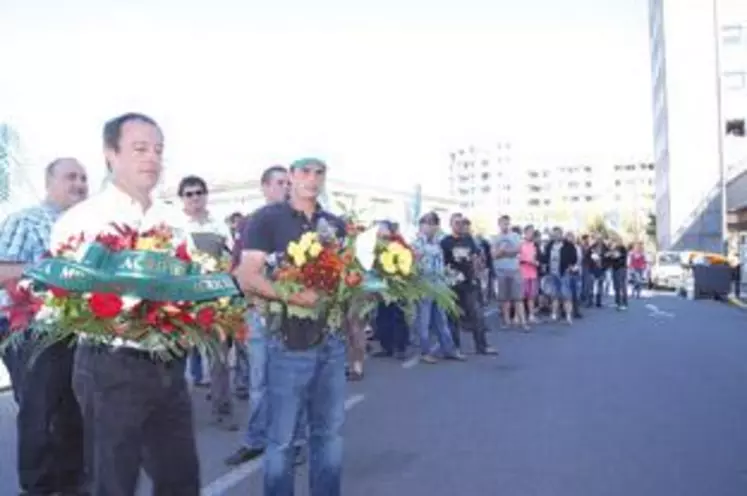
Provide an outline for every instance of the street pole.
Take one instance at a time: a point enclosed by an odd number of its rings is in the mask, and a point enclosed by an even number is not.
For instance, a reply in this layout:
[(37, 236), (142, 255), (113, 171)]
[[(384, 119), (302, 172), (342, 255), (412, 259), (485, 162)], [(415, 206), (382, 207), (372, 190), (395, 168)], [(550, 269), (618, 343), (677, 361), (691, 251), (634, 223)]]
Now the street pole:
[(724, 135), (725, 131), (724, 126), (722, 103), (722, 82), (720, 48), (721, 43), (719, 9), (719, 0), (713, 0), (713, 19), (714, 37), (716, 89), (717, 116), (718, 122), (717, 128), (718, 136), (718, 151), (720, 202), (721, 224), (721, 233), (722, 253), (728, 256), (728, 222), (727, 191), (727, 175), (726, 166), (724, 158)]

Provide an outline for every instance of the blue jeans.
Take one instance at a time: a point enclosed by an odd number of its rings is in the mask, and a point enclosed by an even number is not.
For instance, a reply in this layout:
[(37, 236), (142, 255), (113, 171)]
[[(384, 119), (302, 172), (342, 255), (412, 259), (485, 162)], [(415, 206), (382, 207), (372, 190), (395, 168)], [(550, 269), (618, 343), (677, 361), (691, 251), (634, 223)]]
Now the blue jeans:
[(432, 326), (440, 343), (440, 350), (445, 356), (454, 355), (456, 351), (444, 310), (436, 305), (432, 299), (425, 299), (417, 304), (414, 327), (418, 330), (421, 350), (421, 354), (426, 355), (431, 354), (431, 348), (429, 338), (431, 326)]
[(189, 353), (189, 369), (190, 375), (194, 383), (202, 383), (204, 378), (203, 359), (202, 354), (194, 347)]
[(627, 297), (627, 287), (628, 283), (627, 278), (627, 268), (612, 269), (612, 279), (616, 306), (627, 306), (628, 302)]
[(586, 300), (587, 306), (591, 306), (595, 304), (601, 307), (604, 291), (605, 275), (605, 271), (586, 271), (585, 276), (587, 287)]
[(561, 275), (557, 274), (549, 274), (547, 275), (551, 291), (550, 296), (555, 299), (558, 299), (566, 301), (572, 301), (573, 297), (573, 292), (571, 286), (571, 279), (569, 274), (565, 274)]
[(310, 429), (309, 486), (311, 496), (340, 496), (343, 447), (342, 429), (345, 417), (345, 399), (346, 379), (345, 375), (346, 347), (343, 338), (329, 335), (321, 344), (309, 350), (297, 351), (287, 350), (281, 340), (274, 337), (268, 340), (267, 385), (267, 406), (270, 411), (264, 465), (264, 496), (294, 496), (293, 442), (302, 411), (307, 408)]
[[(262, 316), (254, 310), (249, 310), (246, 314), (247, 322), (250, 328), (250, 332), (247, 346), (249, 365), (249, 385), (250, 407), (247, 431), (244, 445), (251, 449), (264, 449), (266, 445), (267, 426), (268, 422), (267, 415), (266, 393), (267, 387), (267, 352), (268, 341)], [(302, 409), (295, 435), (296, 444), (301, 445), (306, 443), (307, 435), (307, 425), (306, 410)]]
[(236, 360), (234, 376), (234, 386), (237, 391), (243, 390), (244, 391), (248, 390), (250, 381), (250, 372), (248, 350), (248, 344), (242, 341), (234, 341), (233, 345), (234, 347)]

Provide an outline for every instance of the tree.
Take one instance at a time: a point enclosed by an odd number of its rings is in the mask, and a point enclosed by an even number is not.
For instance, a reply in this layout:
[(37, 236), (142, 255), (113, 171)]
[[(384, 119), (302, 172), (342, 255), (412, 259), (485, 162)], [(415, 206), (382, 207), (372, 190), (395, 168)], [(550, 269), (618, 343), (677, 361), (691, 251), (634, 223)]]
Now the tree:
[(598, 236), (605, 237), (609, 236), (611, 229), (607, 225), (603, 216), (601, 215), (596, 215), (590, 219), (586, 227), (586, 231), (590, 234), (593, 234)]

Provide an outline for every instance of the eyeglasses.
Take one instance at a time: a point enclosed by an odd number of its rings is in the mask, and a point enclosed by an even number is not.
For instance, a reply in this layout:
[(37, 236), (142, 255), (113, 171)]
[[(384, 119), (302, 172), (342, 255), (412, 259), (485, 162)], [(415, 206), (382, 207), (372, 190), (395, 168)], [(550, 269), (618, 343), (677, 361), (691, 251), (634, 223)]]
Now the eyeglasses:
[(204, 190), (195, 190), (193, 191), (186, 191), (182, 193), (182, 196), (188, 198), (196, 197), (200, 197), (208, 193)]

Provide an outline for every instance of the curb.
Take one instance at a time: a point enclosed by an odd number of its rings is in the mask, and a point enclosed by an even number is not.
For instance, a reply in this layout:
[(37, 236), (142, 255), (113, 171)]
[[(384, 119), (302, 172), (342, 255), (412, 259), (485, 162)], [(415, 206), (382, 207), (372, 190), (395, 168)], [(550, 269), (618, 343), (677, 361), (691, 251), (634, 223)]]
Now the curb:
[(741, 300), (741, 299), (732, 296), (728, 296), (728, 303), (733, 306), (743, 309), (747, 310), (747, 302)]

